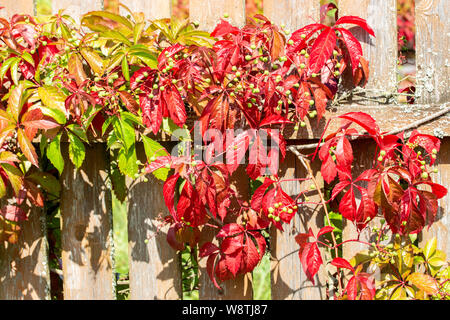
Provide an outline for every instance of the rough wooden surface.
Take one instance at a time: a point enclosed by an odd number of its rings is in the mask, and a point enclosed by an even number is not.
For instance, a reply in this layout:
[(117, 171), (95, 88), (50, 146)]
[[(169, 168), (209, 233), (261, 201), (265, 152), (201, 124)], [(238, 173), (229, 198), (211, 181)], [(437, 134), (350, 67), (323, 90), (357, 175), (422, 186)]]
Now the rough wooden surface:
[(79, 24), (81, 16), (91, 11), (103, 10), (103, 0), (91, 0), (87, 1), (83, 0), (58, 0), (56, 1), (52, 1), (52, 12), (56, 14), (59, 10), (64, 9), (64, 13), (69, 15)]
[(50, 299), (50, 281), (48, 261), (48, 244), (46, 238), (45, 215), (42, 209), (37, 208), (32, 210), (28, 221), (20, 222), (19, 225), (21, 229), (19, 240), (16, 244), (0, 243), (0, 300), (11, 300)]
[(375, 34), (375, 38), (371, 36), (360, 28), (352, 25), (350, 29), (357, 37), (362, 43), (364, 56), (370, 63), (370, 74), (367, 88), (372, 88), (383, 91), (393, 92), (397, 91), (397, 16), (397, 11), (396, 0), (339, 0), (339, 14), (341, 17), (347, 15), (354, 15), (366, 19), (368, 24), (371, 26)]
[[(220, 291), (216, 288), (206, 272), (206, 264), (207, 258), (199, 259), (199, 300), (251, 300), (253, 297), (253, 291), (251, 275), (238, 275), (235, 279), (226, 281), (221, 283), (222, 291)], [(249, 182), (248, 177), (244, 171), (245, 167), (241, 165), (232, 176), (230, 181), (236, 188), (239, 193), (238, 195), (240, 199), (248, 199), (249, 193)], [(204, 242), (211, 241), (217, 245), (219, 244), (213, 238), (217, 232), (210, 227), (208, 228), (212, 231), (205, 232), (203, 241), (200, 245)], [(231, 206), (235, 206), (237, 204), (232, 203)], [(226, 219), (224, 223), (229, 223)]]
[(4, 0), (0, 2), (0, 7), (4, 7), (4, 8), (0, 10), (0, 17), (6, 18), (8, 19), (13, 15), (17, 13), (21, 14), (25, 14), (34, 15), (35, 11), (34, 2), (34, 0)]
[(302, 0), (265, 0), (263, 5), (264, 15), (270, 19), (274, 23), (280, 26), (284, 24), (286, 30), (290, 30), (292, 32), (308, 24), (315, 23), (319, 20), (319, 14), (320, 4), (318, 1)]
[[(148, 175), (149, 182), (144, 182), (142, 178), (129, 182), (128, 205), (129, 270), (130, 286), (130, 299), (156, 299), (173, 300), (182, 298), (181, 273), (179, 255), (167, 242), (166, 238), (168, 226), (160, 230), (161, 218), (169, 214), (164, 202), (163, 193), (163, 182), (152, 175)], [(138, 145), (138, 152), (140, 160), (145, 163), (145, 158), (142, 145)]]
[[(423, 229), (422, 236), (422, 246), (431, 238), (436, 237), (437, 239), (437, 249), (442, 250), (447, 256), (448, 260), (450, 257), (450, 237), (449, 233), (450, 227), (450, 194), (447, 194), (447, 196), (439, 200), (439, 209), (434, 223), (428, 231), (427, 227)], [(433, 173), (431, 177), (437, 181), (435, 182), (442, 184), (448, 189), (450, 189), (450, 138), (445, 138), (442, 142), (440, 151), (438, 155), (437, 163), (439, 171), (437, 174)]]
[(60, 208), (61, 212), (61, 239), (64, 285), (64, 299), (85, 299), (89, 300), (102, 299), (115, 299), (113, 282), (112, 257), (111, 253), (112, 239), (112, 209), (110, 187), (108, 180), (109, 161), (105, 145), (101, 144), (94, 144), (90, 147), (86, 147), (86, 158), (80, 170), (76, 170), (68, 157), (67, 145), (63, 144), (63, 155), (65, 155), (65, 166), (62, 176), (62, 187)]
[[(315, 277), (315, 284), (308, 280), (305, 273), (302, 269), (299, 257), (299, 246), (295, 240), (295, 236), (299, 233), (307, 233), (310, 226), (315, 234), (324, 224), (324, 213), (320, 205), (312, 204), (310, 205), (299, 206), (298, 212), (289, 225), (283, 224), (283, 232), (273, 227), (271, 230), (271, 253), (272, 257), (271, 266), (271, 298), (274, 300), (315, 300), (326, 299), (326, 271), (323, 266)], [(283, 179), (289, 179), (304, 178), (308, 175), (300, 162), (293, 153), (288, 152), (285, 161), (281, 164), (279, 176)], [(282, 183), (283, 190), (294, 200), (300, 192), (304, 190), (308, 190), (312, 182), (310, 181), (287, 181)], [(306, 193), (310, 202), (318, 202), (320, 201), (317, 191), (310, 191)], [(316, 177), (319, 183), (324, 185), (319, 173)], [(318, 163), (313, 163), (313, 170), (317, 173)], [(304, 201), (304, 196), (299, 199)]]
[(200, 24), (199, 29), (208, 31), (212, 31), (219, 21), (224, 18), (224, 14), (228, 14), (229, 18), (226, 19), (233, 25), (241, 27), (245, 24), (245, 0), (189, 0), (189, 8), (190, 20), (198, 22)]
[(418, 101), (422, 103), (432, 103), (447, 102), (450, 96), (449, 87), (450, 64), (449, 59), (449, 43), (450, 25), (448, 19), (450, 12), (450, 6), (448, 1), (444, 0), (417, 0), (415, 7), (416, 37), (416, 52), (417, 78), (416, 92), (418, 97)]
[[(121, 3), (129, 8), (133, 13), (138, 12), (144, 12), (146, 19), (151, 19), (151, 20), (155, 19), (170, 18), (171, 14), (172, 0), (148, 0), (144, 1), (140, 0), (122, 0)], [(126, 15), (130, 13), (126, 10), (120, 7), (120, 11), (122, 15)]]

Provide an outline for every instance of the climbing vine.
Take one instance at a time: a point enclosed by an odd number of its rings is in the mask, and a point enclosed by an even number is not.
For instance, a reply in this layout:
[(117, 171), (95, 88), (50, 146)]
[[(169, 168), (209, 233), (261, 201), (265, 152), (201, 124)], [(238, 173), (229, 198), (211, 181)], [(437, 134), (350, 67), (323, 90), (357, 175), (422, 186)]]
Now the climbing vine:
[[(337, 19), (333, 25), (315, 23), (291, 32), (273, 24), (264, 16), (257, 14), (251, 22), (241, 28), (231, 25), (225, 16), (211, 33), (201, 31), (197, 23), (165, 19), (147, 22), (142, 14), (129, 13), (127, 17), (104, 11), (90, 12), (82, 17), (80, 27), (63, 11), (43, 23), (29, 15), (15, 15), (8, 20), (1, 18), (0, 87), (0, 195), (2, 199), (0, 230), (2, 239), (15, 243), (20, 235), (18, 222), (28, 218), (33, 207), (43, 207), (46, 199), (57, 197), (60, 191), (58, 177), (67, 165), (66, 158), (78, 169), (85, 162), (86, 145), (96, 140), (104, 141), (111, 156), (110, 180), (117, 198), (123, 200), (126, 195), (125, 177), (147, 181), (150, 174), (164, 182), (163, 193), (168, 212), (163, 223), (169, 226), (166, 240), (176, 250), (199, 246), (199, 257), (206, 259), (208, 275), (219, 289), (221, 282), (252, 271), (262, 259), (268, 245), (262, 231), (272, 226), (281, 230), (310, 202), (306, 194), (314, 189), (320, 193), (320, 205), (324, 208), (328, 225), (317, 232), (300, 233), (296, 236), (302, 268), (311, 282), (324, 263), (321, 251), (330, 250), (335, 254), (331, 264), (352, 274), (348, 281), (337, 271), (338, 287), (337, 298), (366, 299), (389, 297), (448, 297), (448, 269), (443, 269), (445, 260), (435, 248), (422, 252), (407, 241), (410, 234), (415, 234), (434, 221), (438, 209), (437, 201), (448, 193), (444, 187), (432, 181), (432, 168), (440, 148), (440, 139), (414, 131), (411, 135), (383, 133), (370, 115), (360, 112), (348, 113), (328, 120), (342, 122), (335, 132), (324, 132), (316, 151), (308, 157), (287, 146), (284, 136), (286, 130), (302, 131), (309, 121), (313, 127), (325, 116), (327, 106), (336, 96), (342, 76), (346, 75), (353, 86), (364, 86), (368, 79), (368, 61), (364, 59), (361, 44), (345, 26), (356, 25), (372, 36), (374, 32), (364, 19), (353, 16), (338, 17), (335, 8), (330, 6)], [(369, 245), (368, 260), (347, 261), (339, 257), (338, 248), (343, 244), (337, 242), (326, 204), (339, 198), (339, 213), (361, 231), (378, 215), (382, 215), (386, 223), (380, 232), (380, 237), (388, 230), (400, 236), (393, 247), (385, 246), (379, 241)], [(292, 180), (311, 181), (311, 187), (292, 198), (281, 187), (288, 179), (278, 175), (278, 166), (284, 159), (288, 150), (295, 152), (308, 173), (306, 177)], [(372, 167), (358, 176), (352, 175), (353, 151), (350, 141), (362, 136), (370, 138), (378, 145)], [(396, 285), (382, 286), (383, 293), (376, 294), (374, 280), (362, 265), (371, 259), (381, 267), (390, 266), (399, 270), (390, 280)], [(321, 175), (328, 184), (335, 183), (329, 200), (323, 195), (309, 163), (317, 156), (321, 162)], [(249, 199), (235, 180), (244, 173), (251, 179), (261, 182)], [(162, 133), (182, 140), (176, 150), (167, 150), (158, 140)], [(144, 144), (146, 162), (138, 161), (136, 143)], [(420, 272), (412, 255), (431, 267), (427, 272)], [(405, 250), (410, 253), (406, 274), (400, 258)], [(214, 232), (214, 240), (205, 242), (204, 233)], [(328, 233), (333, 241), (323, 240)]]

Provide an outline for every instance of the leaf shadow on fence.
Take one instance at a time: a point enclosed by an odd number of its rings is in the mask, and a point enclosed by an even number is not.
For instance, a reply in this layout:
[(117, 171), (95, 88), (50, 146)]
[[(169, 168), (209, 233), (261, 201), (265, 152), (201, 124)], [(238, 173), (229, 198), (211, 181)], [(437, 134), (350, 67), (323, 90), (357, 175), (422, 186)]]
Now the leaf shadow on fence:
[[(86, 156), (82, 166), (77, 171), (69, 159), (65, 161), (66, 166), (62, 175), (61, 215), (62, 223), (61, 241), (64, 276), (70, 278), (65, 280), (65, 284), (71, 283), (69, 290), (81, 292), (84, 285), (83, 281), (92, 282), (97, 287), (94, 295), (103, 298), (109, 297), (108, 291), (113, 291), (107, 288), (112, 286), (111, 234), (112, 205), (108, 174), (109, 158), (104, 144), (96, 143), (86, 147)], [(67, 146), (64, 142), (62, 148), (64, 156), (68, 157)], [(71, 277), (81, 277), (76, 280)]]
[(47, 244), (44, 233), (45, 227), (41, 224), (46, 222), (44, 221), (42, 209), (34, 209), (30, 215), (29, 220), (18, 223), (21, 229), (19, 240), (16, 244), (12, 244), (4, 242), (0, 244), (0, 299), (22, 300), (43, 299), (49, 298), (49, 277), (46, 253)]

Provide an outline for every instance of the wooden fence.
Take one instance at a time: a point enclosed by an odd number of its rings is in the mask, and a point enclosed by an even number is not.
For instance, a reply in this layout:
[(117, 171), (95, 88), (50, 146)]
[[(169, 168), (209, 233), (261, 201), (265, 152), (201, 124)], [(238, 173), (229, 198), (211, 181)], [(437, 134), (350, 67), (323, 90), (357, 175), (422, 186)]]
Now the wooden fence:
[[(77, 172), (68, 160), (62, 176), (61, 215), (62, 258), (65, 299), (115, 299), (115, 283), (113, 274), (112, 243), (112, 210), (110, 190), (107, 179), (109, 164), (104, 144), (95, 144), (88, 148), (84, 166)], [(340, 105), (338, 110), (330, 110), (328, 116), (360, 110), (372, 115), (386, 131), (397, 129), (442, 110), (442, 105), (449, 100), (449, 8), (447, 0), (416, 0), (416, 41), (417, 97), (415, 105), (377, 103)], [(136, 181), (128, 194), (128, 219), (130, 299), (181, 299), (182, 295), (179, 255), (167, 245), (164, 234), (152, 237), (157, 227), (156, 217), (165, 210), (162, 194), (162, 183), (158, 181), (147, 183)], [(36, 209), (29, 220), (21, 224), (24, 235), (16, 245), (0, 244), (0, 299), (50, 299), (50, 287), (47, 244), (44, 212)], [(273, 228), (271, 232), (271, 299), (325, 299), (327, 272), (325, 267), (316, 277), (315, 285), (308, 281), (302, 271), (294, 238), (295, 234), (306, 230), (306, 223), (316, 232), (323, 224), (323, 216), (319, 206), (299, 207), (300, 212), (282, 234)], [(340, 15), (356, 15), (366, 18), (375, 31), (376, 38), (367, 39), (362, 35), (364, 54), (370, 62), (370, 79), (367, 88), (384, 95), (397, 91), (397, 53), (396, 0), (339, 0)], [(294, 30), (319, 19), (319, 0), (264, 0), (264, 14), (278, 24), (285, 24), (287, 29)], [(201, 28), (210, 30), (226, 11), (232, 23), (243, 26), (245, 19), (245, 0), (190, 0), (190, 18), (200, 23)], [(214, 288), (205, 271), (205, 261), (200, 261), (199, 299), (253, 299), (251, 277), (242, 277), (226, 283), (221, 294)], [(438, 164), (438, 182), (448, 187), (450, 175), (450, 117), (448, 114), (419, 127), (423, 132), (444, 137)], [(437, 235), (438, 245), (450, 256), (449, 238), (450, 218), (447, 214), (450, 206), (450, 196), (441, 200), (437, 220), (431, 229), (423, 232), (423, 240)], [(122, 0), (131, 10), (144, 12), (148, 18), (170, 17), (172, 8), (170, 0)], [(85, 12), (102, 9), (102, 0), (53, 0), (52, 12), (65, 8), (76, 20)], [(0, 14), (7, 17), (15, 13), (36, 14), (32, 0), (2, 0), (0, 6), (7, 7)], [(305, 173), (295, 156), (289, 153), (280, 171), (286, 177), (304, 177)], [(369, 151), (374, 147), (358, 140), (354, 145), (358, 160), (357, 167), (361, 169), (369, 165), (372, 159)], [(289, 138), (299, 140), (317, 139), (321, 130), (314, 125)], [(286, 182), (285, 188), (291, 196), (308, 187), (299, 182)], [(343, 248), (345, 257), (349, 257), (362, 248), (352, 243)], [(344, 228), (344, 239), (354, 238), (355, 230), (349, 225)], [(318, 197), (311, 191), (310, 200)], [(312, 163), (317, 170), (320, 164)], [(248, 181), (240, 181), (244, 186)]]

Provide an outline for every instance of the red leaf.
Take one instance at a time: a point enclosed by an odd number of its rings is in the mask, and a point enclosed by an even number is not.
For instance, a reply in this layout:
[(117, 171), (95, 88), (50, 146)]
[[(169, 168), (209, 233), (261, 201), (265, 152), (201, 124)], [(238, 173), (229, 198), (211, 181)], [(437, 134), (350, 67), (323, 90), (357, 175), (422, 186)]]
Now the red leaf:
[(375, 37), (375, 35), (373, 29), (368, 25), (366, 20), (356, 16), (343, 16), (336, 21), (335, 25), (346, 24), (354, 24), (359, 26), (369, 33), (371, 35)]
[(357, 209), (354, 191), (352, 187), (345, 193), (345, 194), (342, 198), (340, 203), (339, 206), (339, 211), (342, 215), (345, 218), (351, 221), (355, 221), (356, 219), (356, 215)]
[(243, 254), (243, 266), (244, 272), (251, 272), (258, 264), (260, 260), (260, 255), (251, 237), (246, 235), (245, 240), (246, 241)]
[(365, 113), (361, 112), (350, 112), (339, 116), (339, 118), (345, 119), (356, 123), (362, 127), (371, 135), (375, 137), (375, 136), (379, 136), (380, 132), (378, 125), (374, 119), (369, 115)]
[(214, 253), (209, 256), (207, 260), (207, 265), (206, 270), (207, 268), (207, 272), (215, 287), (220, 290), (222, 289), (218, 284), (216, 279), (215, 276), (215, 263), (218, 253)]
[(348, 269), (354, 272), (354, 269), (349, 262), (345, 259), (338, 257), (336, 259), (335, 257), (331, 263), (331, 264), (339, 268), (343, 268)]
[(27, 216), (25, 212), (19, 207), (12, 205), (6, 205), (0, 210), (0, 214), (5, 217), (5, 219), (16, 222), (27, 220)]
[(251, 205), (252, 209), (258, 212), (261, 210), (262, 206), (262, 201), (265, 193), (268, 187), (274, 183), (275, 181), (267, 177), (266, 177), (262, 185), (257, 188), (253, 194), (251, 202)]
[(183, 100), (177, 88), (173, 85), (169, 85), (162, 93), (162, 96), (166, 103), (170, 116), (176, 125), (182, 127), (186, 121), (187, 115)]
[(172, 225), (168, 230), (166, 239), (170, 246), (175, 250), (181, 251), (184, 250), (185, 246), (184, 243), (180, 243), (177, 238), (176, 234), (181, 227), (182, 229), (182, 227), (179, 223), (175, 223), (177, 224)]
[(202, 245), (202, 246), (199, 250), (199, 257), (202, 258), (210, 255), (219, 251), (219, 249), (216, 245), (211, 242), (206, 242), (206, 243)]
[(310, 281), (314, 284), (314, 278), (323, 262), (319, 249), (316, 242), (311, 243), (306, 243), (304, 248), (300, 256), (300, 260), (302, 265), (303, 270), (307, 276)]
[(359, 65), (360, 59), (363, 54), (363, 51), (360, 42), (355, 38), (351, 32), (346, 29), (340, 28), (336, 29), (341, 32), (343, 41), (344, 41), (350, 56), (352, 71), (354, 75)]
[(221, 19), (220, 23), (217, 24), (215, 28), (211, 33), (211, 37), (215, 37), (216, 38), (224, 36), (224, 35), (233, 34), (237, 35), (240, 31), (239, 28), (232, 26), (229, 22), (222, 19)]
[(321, 32), (315, 41), (312, 47), (309, 60), (309, 73), (316, 73), (320, 71), (325, 64), (325, 63), (329, 58), (333, 51), (336, 45), (336, 37), (334, 29), (330, 27)]
[(175, 189), (179, 176), (178, 172), (172, 176), (168, 178), (165, 182), (163, 186), (163, 194), (165, 203), (170, 213), (175, 220), (178, 221), (177, 216), (174, 205)]
[(242, 232), (244, 232), (244, 230), (242, 226), (236, 223), (231, 223), (222, 227), (222, 228), (219, 232), (216, 237), (221, 238), (232, 236), (234, 236)]
[(331, 183), (334, 179), (336, 176), (337, 172), (336, 165), (333, 160), (331, 155), (327, 155), (326, 160), (322, 162), (321, 169), (321, 173), (324, 179), (327, 183)]
[(321, 228), (318, 233), (317, 235), (317, 239), (318, 238), (322, 235), (333, 231), (334, 229), (334, 227), (330, 226), (326, 226), (322, 228)]

